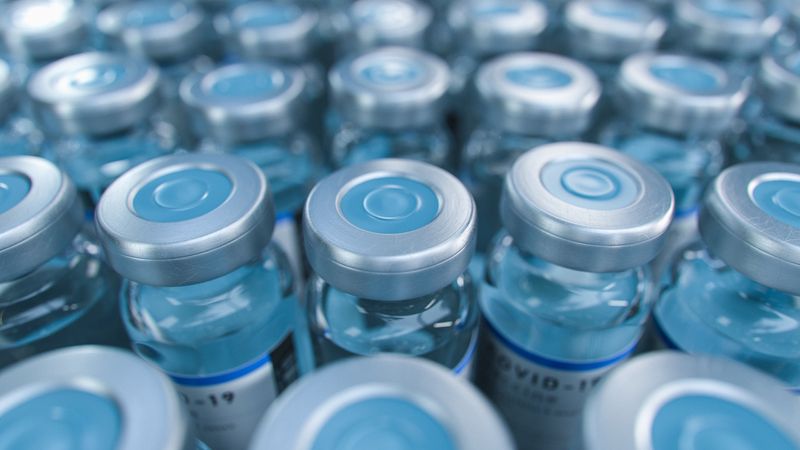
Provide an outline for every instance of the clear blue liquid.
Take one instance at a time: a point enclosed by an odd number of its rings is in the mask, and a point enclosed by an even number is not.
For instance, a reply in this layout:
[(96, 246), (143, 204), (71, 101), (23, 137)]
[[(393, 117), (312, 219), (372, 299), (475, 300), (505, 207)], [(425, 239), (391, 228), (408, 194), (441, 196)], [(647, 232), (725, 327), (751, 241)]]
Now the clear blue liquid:
[(159, 366), (168, 373), (176, 375), (193, 376), (221, 374), (256, 359), (272, 349), (293, 329), (297, 310), (292, 277), (288, 262), (282, 252), (271, 245), (266, 249), (262, 260), (244, 266), (224, 276), (198, 284), (175, 287), (160, 287), (144, 285), (128, 281), (124, 282), (122, 304), (124, 321), (138, 354)]
[(764, 109), (761, 100), (753, 99), (746, 104), (741, 114), (746, 123), (746, 130), (733, 145), (734, 157), (740, 161), (754, 160), (773, 161), (793, 163), (800, 163), (800, 124), (785, 120)]
[(698, 245), (686, 250), (673, 268), (654, 310), (654, 317), (662, 332), (676, 347), (689, 353), (723, 356), (743, 362), (773, 375), (794, 387), (800, 387), (800, 298), (764, 286), (750, 280), (713, 257), (702, 246)]
[(473, 285), (470, 277), (465, 273), (443, 289), (419, 298), (397, 301), (384, 301), (359, 298), (336, 289), (317, 276), (313, 276), (307, 287), (307, 315), (316, 366), (321, 366), (355, 355), (371, 355), (379, 353), (394, 353), (418, 356), (437, 362), (452, 369), (456, 368), (467, 352), (478, 322), (478, 312)]
[(43, 135), (36, 127), (33, 121), (17, 114), (13, 114), (0, 124), (0, 157), (4, 156), (25, 155), (38, 155), (41, 150)]
[(75, 345), (92, 344), (128, 347), (129, 341), (121, 322), (118, 302), (119, 278), (97, 258), (91, 255), (94, 245), (79, 235), (65, 251), (31, 272), (15, 280), (0, 284), (0, 367), (49, 350)]

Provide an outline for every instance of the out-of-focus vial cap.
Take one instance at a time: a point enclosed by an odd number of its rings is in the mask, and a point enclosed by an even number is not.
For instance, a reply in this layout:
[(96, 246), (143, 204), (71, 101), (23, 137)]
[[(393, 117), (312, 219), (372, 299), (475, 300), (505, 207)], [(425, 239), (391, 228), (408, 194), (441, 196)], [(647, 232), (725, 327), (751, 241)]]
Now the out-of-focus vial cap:
[(311, 448), (318, 450), (334, 450), (380, 448), (394, 448), (426, 450), (513, 450), (515, 446), (505, 425), (486, 399), (470, 384), (459, 380), (448, 370), (432, 362), (407, 356), (383, 354), (366, 358), (353, 358), (325, 367), (297, 383), (279, 397), (262, 420), (249, 448), (253, 450), (281, 449), (296, 450)]
[(505, 177), (500, 209), (503, 225), (521, 248), (542, 259), (577, 270), (600, 272), (622, 271), (640, 266), (652, 260), (661, 251), (674, 209), (673, 193), (667, 181), (651, 168), (611, 149), (592, 144), (572, 142), (542, 145), (520, 156)]
[(779, 54), (767, 54), (762, 57), (756, 78), (755, 89), (757, 94), (762, 98), (767, 109), (783, 117), (796, 122), (800, 121), (800, 50), (787, 53)]
[(696, 133), (703, 135), (715, 135), (725, 130), (731, 125), (748, 93), (750, 85), (739, 78), (733, 76), (722, 67), (704, 59), (687, 56), (655, 53), (641, 53), (628, 58), (623, 62), (617, 81), (618, 95), (617, 99), (620, 109), (637, 121), (655, 129), (681, 134)]
[(63, 251), (72, 241), (83, 225), (83, 209), (74, 185), (67, 175), (52, 163), (44, 159), (30, 156), (12, 156), (0, 158), (0, 282), (10, 281), (30, 272)]
[(413, 160), (383, 159), (341, 169), (317, 184), (306, 201), (303, 220), (305, 250), (311, 265), (317, 274), (339, 290), (366, 298), (389, 301), (410, 299), (429, 294), (448, 285), (466, 270), (475, 248), (476, 210), (473, 199), (461, 182), (445, 171), (429, 164)]
[(116, 4), (105, 9), (97, 16), (97, 28), (116, 45), (135, 55), (160, 62), (171, 62), (185, 60), (203, 52), (213, 36), (213, 28), (205, 12), (200, 8), (180, 0), (146, 0)]
[(548, 10), (541, 2), (529, 0), (457, 0), (449, 7), (447, 20), (457, 39), (455, 45), (480, 56), (485, 56), (510, 52), (531, 50), (536, 47), (548, 23)]
[(412, 0), (357, 0), (350, 5), (347, 12), (349, 35), (344, 38), (343, 45), (363, 50), (384, 46), (404, 46), (418, 48), (424, 48), (428, 30), (433, 20), (433, 11), (429, 5)]
[(572, 54), (577, 57), (605, 61), (619, 61), (632, 54), (655, 49), (666, 31), (667, 23), (649, 4), (633, 0), (577, 0), (569, 3), (566, 8), (564, 18), (568, 41)]
[(0, 59), (0, 122), (4, 120), (16, 109), (17, 91), (17, 86), (13, 76), (10, 65), (4, 60)]
[(302, 61), (312, 57), (312, 53), (318, 44), (317, 29), (320, 17), (317, 11), (294, 4), (274, 1), (255, 1), (237, 7), (227, 14), (217, 16), (214, 21), (217, 32), (231, 42), (244, 58), (254, 60), (262, 60), (270, 58), (288, 59), (296, 61)]
[(359, 55), (353, 55), (337, 63), (329, 73), (329, 80), (334, 106), (342, 116), (360, 126), (393, 129), (399, 129), (426, 126), (437, 122), (443, 115), (450, 78), (449, 68), (439, 57), (415, 49), (398, 47), (387, 47)]
[(680, 448), (759, 448), (775, 450), (789, 450), (800, 448), (800, 434), (796, 423), (800, 413), (800, 403), (796, 397), (789, 394), (779, 381), (755, 369), (733, 360), (706, 356), (696, 356), (670, 351), (661, 351), (637, 357), (611, 372), (593, 390), (587, 402), (583, 417), (583, 448), (590, 450), (616, 449), (621, 450), (672, 450)]
[(82, 51), (88, 43), (88, 28), (86, 12), (73, 0), (20, 0), (9, 4), (3, 9), (2, 26), (2, 33), (5, 44), (10, 54), (19, 59), (44, 60), (55, 59)]
[(189, 106), (196, 120), (198, 132), (211, 137), (218, 142), (231, 143), (248, 141), (287, 133), (298, 125), (304, 103), (305, 75), (300, 69), (275, 63), (239, 63), (221, 67), (205, 74), (199, 74), (188, 77), (181, 84), (180, 95), (183, 102)]
[(774, 0), (676, 0), (673, 10), (673, 20), (680, 50), (718, 56), (743, 57), (753, 57), (761, 53), (780, 28), (782, 21), (778, 8), (774, 6)]
[(243, 158), (225, 154), (183, 154), (157, 158), (139, 165), (118, 178), (104, 193), (97, 207), (95, 218), (99, 236), (110, 265), (125, 278), (149, 285), (181, 286), (210, 280), (226, 274), (250, 262), (257, 261), (271, 238), (275, 220), (274, 206), (266, 178), (258, 167)]
[(732, 267), (749, 278), (767, 286), (796, 295), (800, 294), (800, 243), (796, 237), (800, 232), (800, 165), (762, 162), (736, 165), (723, 171), (708, 188), (701, 209), (699, 222), (700, 234), (711, 252)]
[(96, 346), (79, 346), (53, 351), (22, 361), (0, 373), (0, 433), (7, 448), (24, 449), (57, 448), (67, 450), (193, 450), (199, 447), (191, 432), (187, 414), (169, 379), (135, 355), (119, 349)]
[(591, 122), (593, 110), (601, 94), (600, 84), (594, 73), (586, 66), (569, 58), (545, 53), (514, 53), (494, 59), (480, 68), (476, 77), (476, 88), (483, 104), (482, 116), (493, 125), (510, 132), (551, 136), (573, 136), (586, 130)]

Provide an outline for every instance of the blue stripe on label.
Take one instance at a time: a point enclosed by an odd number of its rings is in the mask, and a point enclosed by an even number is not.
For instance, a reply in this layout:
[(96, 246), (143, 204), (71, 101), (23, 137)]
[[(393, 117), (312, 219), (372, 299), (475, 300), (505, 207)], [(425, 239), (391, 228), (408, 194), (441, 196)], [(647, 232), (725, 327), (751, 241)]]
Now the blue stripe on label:
[(457, 374), (459, 374), (467, 368), (471, 362), (474, 356), (476, 350), (477, 344), (477, 338), (478, 334), (477, 329), (472, 337), (467, 351), (462, 359), (458, 364), (453, 370)]
[(176, 383), (185, 386), (193, 387), (208, 386), (224, 383), (237, 379), (249, 374), (271, 362), (271, 356), (267, 353), (253, 362), (227, 373), (202, 377), (190, 377), (170, 375), (171, 379)]
[(697, 214), (699, 210), (699, 206), (695, 206), (690, 208), (684, 209), (676, 209), (673, 216), (676, 219), (680, 219), (692, 216)]
[(551, 359), (531, 352), (519, 346), (508, 339), (499, 332), (494, 327), (488, 320), (484, 320), (490, 331), (507, 347), (519, 355), (532, 362), (552, 369), (577, 372), (589, 371), (606, 367), (616, 364), (629, 357), (634, 350), (638, 341), (633, 343), (631, 346), (613, 357), (607, 359), (588, 362), (576, 362)]
[(294, 219), (294, 214), (290, 212), (280, 212), (279, 214), (278, 212), (276, 219), (276, 223), (277, 223), (285, 221), (293, 221)]

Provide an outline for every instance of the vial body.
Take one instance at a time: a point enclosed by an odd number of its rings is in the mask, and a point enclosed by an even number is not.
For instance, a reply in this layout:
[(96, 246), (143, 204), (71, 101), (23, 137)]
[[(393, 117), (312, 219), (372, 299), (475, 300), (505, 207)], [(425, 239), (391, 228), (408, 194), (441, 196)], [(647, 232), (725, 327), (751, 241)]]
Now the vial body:
[(37, 155), (41, 154), (43, 136), (42, 132), (38, 130), (34, 122), (30, 119), (20, 114), (12, 114), (0, 123), (0, 156), (25, 155)]
[(800, 125), (790, 120), (781, 117), (771, 112), (765, 108), (762, 100), (753, 97), (743, 107), (742, 116), (747, 125), (745, 130), (733, 145), (733, 157), (738, 161), (774, 161), (794, 163), (800, 163), (800, 152), (797, 147), (800, 143)]

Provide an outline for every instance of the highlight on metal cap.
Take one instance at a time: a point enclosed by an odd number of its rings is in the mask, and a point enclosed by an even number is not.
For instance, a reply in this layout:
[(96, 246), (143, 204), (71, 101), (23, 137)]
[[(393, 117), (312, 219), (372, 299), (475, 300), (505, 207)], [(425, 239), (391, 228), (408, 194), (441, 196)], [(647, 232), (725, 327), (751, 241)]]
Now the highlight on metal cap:
[(102, 196), (97, 207), (95, 218), (98, 234), (110, 265), (125, 278), (144, 284), (164, 286), (177, 286), (198, 283), (221, 276), (258, 259), (271, 238), (275, 220), (274, 206), (266, 178), (258, 167), (243, 158), (226, 154), (182, 154), (157, 158), (139, 165), (115, 180)]
[(275, 63), (265, 62), (261, 63), (239, 63), (223, 66), (210, 72), (187, 77), (180, 85), (180, 97), (196, 118), (197, 132), (226, 143), (248, 141), (287, 133), (296, 126), (304, 105), (303, 93), (306, 79), (303, 71), (296, 67)]
[(429, 5), (415, 0), (357, 0), (351, 3), (347, 11), (350, 33), (348, 45), (354, 45), (360, 49), (368, 49), (383, 46), (404, 46), (418, 48), (424, 48), (428, 30), (433, 20), (433, 11)]
[(761, 96), (767, 109), (781, 116), (794, 121), (800, 121), (800, 50), (786, 53), (770, 53), (763, 56), (761, 60), (755, 86), (756, 93)]
[(674, 197), (668, 182), (651, 168), (614, 150), (597, 145), (577, 142), (565, 142), (540, 146), (520, 156), (506, 175), (500, 208), (503, 225), (520, 247), (538, 257), (556, 264), (578, 270), (597, 272), (621, 271), (637, 267), (649, 262), (661, 251), (674, 210)]
[(627, 58), (622, 64), (617, 82), (620, 109), (636, 120), (653, 128), (679, 134), (693, 132), (703, 135), (719, 134), (731, 125), (748, 94), (749, 84), (727, 72), (723, 67), (704, 59), (689, 56), (655, 53), (641, 53)]
[(0, 282), (10, 281), (32, 271), (67, 248), (81, 229), (83, 222), (83, 208), (74, 185), (65, 173), (48, 160), (31, 156), (0, 157)]
[(729, 0), (725, 1), (695, 0), (676, 0), (673, 9), (673, 19), (679, 44), (688, 50), (705, 54), (717, 56), (754, 57), (765, 50), (771, 40), (780, 29), (782, 24), (782, 18), (774, 0)]
[(800, 432), (797, 427), (797, 419), (800, 415), (800, 402), (776, 379), (737, 361), (718, 357), (690, 355), (671, 351), (660, 351), (635, 357), (610, 373), (592, 390), (584, 410), (582, 427), (583, 447), (587, 450), (672, 450), (681, 448), (726, 449), (752, 449), (791, 450), (800, 448)]
[(55, 59), (79, 52), (88, 44), (88, 20), (85, 11), (73, 0), (20, 0), (13, 2), (8, 2), (3, 9), (2, 32), (4, 43), (10, 53), (17, 58), (39, 60)]
[(723, 171), (707, 189), (700, 213), (699, 224), (701, 236), (711, 252), (744, 275), (764, 285), (800, 296), (800, 242), (794, 237), (800, 234), (800, 165), (784, 163), (760, 162), (739, 164)]
[(569, 43), (573, 53), (578, 56), (603, 61), (619, 61), (632, 54), (657, 48), (667, 28), (667, 21), (660, 16), (652, 6), (637, 0), (575, 0), (567, 4), (563, 15)]
[(447, 18), (449, 25), (454, 31), (457, 41), (455, 46), (461, 46), (481, 56), (532, 50), (539, 44), (540, 39), (548, 24), (548, 12), (546, 6), (539, 1), (527, 0), (457, 0), (450, 4)]
[(515, 446), (505, 425), (488, 401), (470, 384), (458, 379), (447, 369), (427, 360), (399, 355), (384, 354), (376, 356), (352, 358), (327, 366), (294, 384), (274, 402), (260, 423), (249, 448), (253, 450), (281, 449), (286, 450), (346, 450), (379, 448), (427, 450), (514, 450)]
[(305, 250), (310, 264), (317, 274), (339, 290), (364, 298), (389, 301), (410, 299), (429, 294), (450, 284), (466, 270), (475, 248), (476, 208), (472, 197), (459, 180), (445, 171), (429, 164), (413, 160), (383, 159), (341, 169), (319, 182), (311, 192), (306, 202), (303, 221)]
[(169, 379), (132, 353), (115, 348), (95, 346), (78, 346), (44, 353), (22, 361), (0, 372), (0, 434), (4, 436), (3, 445), (13, 449), (56, 448), (66, 450), (196, 450), (197, 443), (191, 432), (187, 414)]
[(428, 125), (434, 123), (442, 117), (450, 81), (449, 69), (444, 61), (434, 55), (410, 48), (396, 47), (386, 47), (363, 54), (349, 57), (336, 64), (329, 74), (333, 106), (346, 118), (361, 126), (393, 129)]
[(133, 2), (120, 2), (105, 9), (98, 14), (97, 25), (99, 30), (127, 51), (137, 56), (158, 61), (174, 61), (187, 58), (203, 51), (213, 33), (213, 28), (209, 19), (201, 8), (181, 0), (142, 0)]
[(590, 124), (593, 110), (599, 99), (601, 92), (600, 82), (590, 68), (574, 60), (557, 55), (544, 53), (512, 53), (492, 60), (481, 67), (476, 76), (476, 87), (483, 106), (482, 115), (494, 125), (511, 132), (559, 137), (564, 136), (571, 137), (585, 131)]
[(44, 128), (54, 133), (77, 134), (103, 134), (112, 133), (133, 126), (151, 115), (160, 103), (159, 84), (159, 70), (145, 61), (119, 54), (95, 52), (76, 55), (61, 59), (46, 66), (34, 74), (27, 86), (28, 94), (32, 101), (34, 112)]

